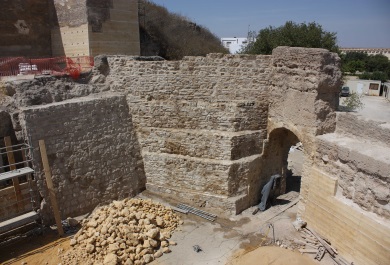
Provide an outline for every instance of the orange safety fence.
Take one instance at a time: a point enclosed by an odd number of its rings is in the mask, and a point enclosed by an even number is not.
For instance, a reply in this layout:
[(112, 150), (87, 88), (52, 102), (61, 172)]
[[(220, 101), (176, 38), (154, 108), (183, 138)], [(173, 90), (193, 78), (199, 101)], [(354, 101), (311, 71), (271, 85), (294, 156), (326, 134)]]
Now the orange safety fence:
[(31, 59), (23, 57), (16, 57), (0, 58), (0, 76), (14, 76), (30, 74), (43, 75), (70, 75), (72, 78), (77, 79), (81, 73), (91, 70), (94, 64), (94, 57), (84, 56), (82, 57), (61, 57), (47, 58)]

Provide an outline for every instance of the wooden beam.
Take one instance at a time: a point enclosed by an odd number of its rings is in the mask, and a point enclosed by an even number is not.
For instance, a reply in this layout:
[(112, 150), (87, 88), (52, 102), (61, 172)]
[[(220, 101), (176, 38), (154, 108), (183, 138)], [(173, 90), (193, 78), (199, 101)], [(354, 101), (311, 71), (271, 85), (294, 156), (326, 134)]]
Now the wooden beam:
[(52, 207), (57, 227), (59, 235), (62, 236), (64, 235), (63, 227), (62, 226), (60, 212), (58, 207), (56, 195), (52, 179), (52, 176), (48, 160), (45, 143), (44, 140), (39, 140), (39, 144), (41, 156), (42, 161), (46, 180), (47, 185), (49, 192)]
[[(10, 165), (10, 170), (14, 170), (16, 169), (16, 165), (11, 165), (16, 163), (15, 160), (13, 151), (12, 146), (12, 142), (10, 137), (8, 136), (4, 138), (7, 154), (8, 162)], [(23, 202), (19, 181), (18, 177), (13, 177), (12, 180), (15, 194), (17, 202), (18, 210), (20, 212), (24, 211)]]

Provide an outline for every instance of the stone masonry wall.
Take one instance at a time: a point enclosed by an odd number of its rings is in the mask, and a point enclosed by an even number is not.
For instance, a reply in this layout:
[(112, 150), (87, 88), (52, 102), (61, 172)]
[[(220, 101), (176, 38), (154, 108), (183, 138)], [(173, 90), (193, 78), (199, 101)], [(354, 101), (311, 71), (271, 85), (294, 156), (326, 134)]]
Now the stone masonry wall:
[(271, 56), (262, 56), (210, 54), (206, 57), (187, 57), (181, 61), (143, 61), (143, 58), (107, 57), (106, 75), (96, 79), (111, 84), (111, 89), (127, 93), (127, 98), (141, 144), (147, 178), (147, 187), (152, 190), (171, 193), (192, 198), (196, 201), (203, 200), (214, 206), (222, 204), (233, 211), (240, 211), (243, 206), (238, 206), (239, 200), (247, 195), (248, 179), (255, 178), (250, 174), (257, 174), (252, 165), (260, 156), (267, 125), (268, 107), (267, 91), (269, 79)]
[(98, 95), (75, 99), (41, 106), (31, 107), (23, 111), (21, 119), (24, 128), (26, 128), (25, 135), (29, 135), (34, 149), (35, 167), (38, 187), (44, 199), (41, 209), (47, 222), (52, 218), (48, 194), (45, 187), (44, 176), (38, 144), (38, 140), (44, 139), (46, 144), (48, 156), (61, 213), (63, 218), (87, 213), (100, 203), (107, 203), (113, 200), (136, 195), (145, 188), (145, 178), (139, 145), (133, 127), (127, 104), (124, 96), (110, 93), (103, 95)]
[(315, 136), (334, 132), (336, 128), (336, 112), (338, 104), (338, 93), (341, 82), (340, 60), (337, 54), (331, 53), (324, 49), (311, 49), (299, 48), (279, 47), (273, 50), (273, 66), (270, 78), (272, 83), (269, 90), (270, 98), (268, 133), (272, 133), (273, 129), (285, 128), (292, 132), (303, 144), (305, 154), (301, 184), (301, 202), (299, 206), (301, 214), (304, 210), (304, 204), (308, 196), (309, 184), (309, 176), (308, 171), (312, 166), (314, 159), (316, 149), (315, 140)]

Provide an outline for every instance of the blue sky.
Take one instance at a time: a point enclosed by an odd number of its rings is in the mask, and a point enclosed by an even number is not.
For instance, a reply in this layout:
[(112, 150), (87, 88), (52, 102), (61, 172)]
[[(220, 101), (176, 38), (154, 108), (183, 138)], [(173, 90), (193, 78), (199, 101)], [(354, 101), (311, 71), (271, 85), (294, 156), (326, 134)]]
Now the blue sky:
[(287, 21), (291, 20), (298, 23), (314, 21), (322, 25), (326, 31), (337, 32), (338, 44), (342, 47), (379, 47), (390, 48), (390, 0), (274, 0), (177, 0), (151, 0), (154, 2), (165, 7), (170, 11), (184, 15), (196, 23), (206, 27), (219, 37), (247, 37), (248, 28), (257, 32), (261, 29), (270, 26), (281, 26)]

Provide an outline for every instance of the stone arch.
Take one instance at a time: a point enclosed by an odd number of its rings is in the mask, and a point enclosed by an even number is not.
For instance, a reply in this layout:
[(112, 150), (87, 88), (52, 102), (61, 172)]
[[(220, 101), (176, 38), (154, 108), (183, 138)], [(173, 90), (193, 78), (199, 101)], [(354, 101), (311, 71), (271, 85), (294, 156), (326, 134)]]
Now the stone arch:
[[(303, 133), (295, 128), (289, 128), (285, 126), (278, 126), (272, 127), (268, 134), (267, 140), (264, 142), (263, 151), (259, 161), (259, 170), (257, 176), (254, 177), (249, 185), (249, 196), (251, 199), (251, 205), (255, 205), (258, 204), (261, 198), (261, 192), (262, 188), (269, 180), (272, 175), (279, 174), (282, 176), (279, 187), (276, 191), (275, 195), (277, 196), (286, 192), (287, 184), (287, 169), (288, 163), (287, 159), (289, 154), (290, 148), (300, 142), (302, 142), (303, 148), (303, 160), (305, 164), (309, 162), (309, 153), (305, 146), (307, 145), (303, 139)], [(301, 192), (303, 192), (302, 186), (304, 178), (305, 170), (303, 170), (301, 178)]]

